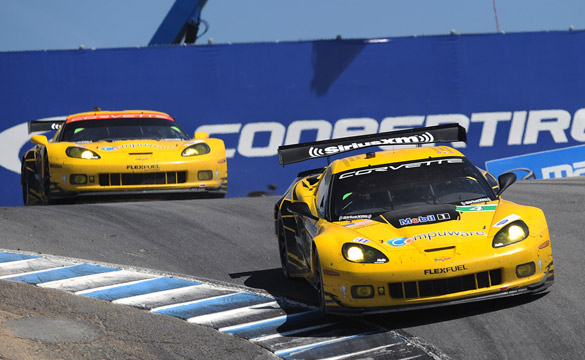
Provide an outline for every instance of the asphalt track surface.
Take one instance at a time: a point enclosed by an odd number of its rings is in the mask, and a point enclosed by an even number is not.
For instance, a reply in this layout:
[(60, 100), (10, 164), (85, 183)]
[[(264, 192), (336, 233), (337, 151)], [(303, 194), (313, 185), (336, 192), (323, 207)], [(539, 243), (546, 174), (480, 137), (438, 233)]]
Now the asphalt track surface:
[[(313, 290), (302, 281), (285, 280), (280, 271), (276, 239), (273, 234), (272, 210), (276, 197), (230, 199), (136, 202), (0, 208), (0, 248), (68, 257), (184, 275), (263, 290), (275, 296), (284, 297), (311, 304), (315, 303)], [(519, 297), (429, 310), (395, 313), (366, 319), (414, 337), (454, 359), (579, 359), (585, 357), (585, 240), (581, 229), (584, 223), (585, 177), (563, 179), (523, 181), (516, 183), (503, 194), (505, 199), (542, 208), (546, 214), (552, 240), (556, 281), (548, 295)], [(141, 311), (21, 284), (14, 284), (1, 281), (0, 286), (2, 298), (18, 299), (18, 306), (2, 304), (0, 311), (9, 313), (8, 319), (14, 321), (27, 316), (58, 318), (77, 311), (94, 313), (93, 321), (85, 320), (85, 325), (128, 332), (127, 341), (134, 347), (131, 353), (139, 358), (137, 351), (144, 351), (144, 358), (189, 358), (193, 346), (196, 333), (205, 336), (205, 347), (196, 347), (204, 359), (213, 353), (218, 358), (274, 358), (269, 352), (234, 337), (213, 333), (213, 329), (203, 329), (171, 318), (167, 319)], [(32, 358), (51, 358), (49, 351), (69, 351), (66, 345), (43, 350), (33, 340)], [(161, 328), (159, 346), (140, 343), (139, 339), (155, 334)], [(118, 323), (110, 324), (115, 318), (103, 315), (110, 306), (120, 313)], [(20, 358), (16, 355), (3, 354), (7, 358)], [(101, 358), (118, 358), (99, 353)], [(123, 341), (118, 344), (120, 350), (125, 349)], [(10, 351), (18, 351), (17, 343)]]

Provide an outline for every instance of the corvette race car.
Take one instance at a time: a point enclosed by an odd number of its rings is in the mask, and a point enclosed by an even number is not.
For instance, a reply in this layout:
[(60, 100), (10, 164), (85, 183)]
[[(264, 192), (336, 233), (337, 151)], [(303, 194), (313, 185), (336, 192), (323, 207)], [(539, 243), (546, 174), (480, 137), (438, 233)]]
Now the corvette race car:
[(303, 277), (317, 289), (319, 305), (324, 312), (340, 314), (366, 314), (453, 304), (521, 294), (544, 292), (554, 281), (554, 269), (550, 238), (545, 216), (540, 209), (516, 204), (502, 199), (501, 194), (517, 179), (513, 173), (501, 175), (497, 182), (492, 175), (477, 168), (460, 152), (448, 146), (398, 148), (403, 145), (466, 141), (465, 128), (452, 124), (279, 147), (280, 165), (316, 158), (325, 157), (372, 146), (396, 145), (396, 149), (362, 154), (333, 161), (326, 167), (301, 173), (275, 206), (275, 229), (283, 272), (286, 277)]
[(165, 195), (182, 193), (193, 194), (207, 194), (219, 197), (225, 196), (227, 189), (227, 164), (223, 140), (210, 138), (207, 133), (196, 133), (192, 140), (172, 117), (161, 111), (98, 111), (74, 114), (61, 121), (29, 121), (29, 133), (58, 129), (50, 142), (45, 135), (33, 135), (31, 141), (36, 145), (22, 156), (21, 181), (24, 205), (48, 204), (65, 199), (72, 199), (96, 195), (125, 196), (144, 194), (153, 195)]

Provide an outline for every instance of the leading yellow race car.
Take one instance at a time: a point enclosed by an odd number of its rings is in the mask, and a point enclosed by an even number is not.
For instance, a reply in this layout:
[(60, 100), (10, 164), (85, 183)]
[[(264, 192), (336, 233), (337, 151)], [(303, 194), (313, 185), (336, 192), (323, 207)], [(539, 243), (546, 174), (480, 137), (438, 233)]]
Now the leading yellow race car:
[(224, 142), (219, 139), (209, 138), (208, 133), (196, 133), (192, 140), (171, 116), (163, 112), (137, 110), (121, 111), (99, 111), (95, 111), (70, 115), (62, 121), (29, 121), (29, 133), (58, 129), (50, 142), (45, 135), (34, 135), (31, 140), (36, 145), (25, 153), (22, 159), (21, 181), (24, 205), (44, 204), (98, 195), (103, 196), (125, 197), (141, 195), (200, 194), (222, 197), (227, 193), (227, 166)]
[[(348, 314), (363, 314), (422, 308), (545, 291), (554, 281), (554, 271), (550, 237), (544, 214), (540, 209), (503, 200), (500, 194), (516, 180), (515, 174), (504, 174), (496, 181), (489, 173), (481, 171), (457, 150), (446, 146), (407, 148), (375, 152), (335, 160), (326, 167), (301, 173), (275, 207), (275, 229), (278, 240), (282, 267), (285, 276), (306, 278), (317, 290), (320, 308), (327, 313)], [(456, 124), (438, 126), (279, 147), (279, 158), (282, 165), (314, 158), (325, 157), (372, 146), (425, 144), (439, 142), (466, 141), (465, 129)]]

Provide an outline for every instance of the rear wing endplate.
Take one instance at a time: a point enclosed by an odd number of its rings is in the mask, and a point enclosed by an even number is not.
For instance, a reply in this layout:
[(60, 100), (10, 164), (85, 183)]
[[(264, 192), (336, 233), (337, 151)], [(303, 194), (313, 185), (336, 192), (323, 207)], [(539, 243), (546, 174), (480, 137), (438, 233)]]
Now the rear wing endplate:
[(67, 119), (64, 117), (58, 117), (50, 119), (42, 120), (28, 121), (28, 133), (48, 131), (54, 130), (58, 130), (65, 121)]
[(466, 130), (460, 124), (447, 124), (430, 127), (402, 130), (373, 134), (356, 136), (290, 145), (281, 146), (278, 148), (279, 162), (282, 166), (310, 159), (321, 158), (375, 146), (418, 145), (440, 142), (467, 142)]

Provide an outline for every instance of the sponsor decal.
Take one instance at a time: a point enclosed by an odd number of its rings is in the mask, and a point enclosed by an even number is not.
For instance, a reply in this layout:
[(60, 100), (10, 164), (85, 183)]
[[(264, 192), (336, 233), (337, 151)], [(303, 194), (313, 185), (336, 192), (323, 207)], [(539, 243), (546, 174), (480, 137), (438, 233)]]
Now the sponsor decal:
[(478, 199), (465, 201), (461, 202), (462, 205), (469, 205), (483, 202), (487, 202), (491, 201), (491, 199), (486, 197), (487, 198), (482, 198)]
[(370, 242), (370, 240), (364, 238), (358, 237), (352, 240), (352, 242), (361, 243), (365, 244), (366, 243)]
[(173, 121), (173, 118), (169, 116), (164, 114), (146, 113), (130, 113), (126, 114), (98, 114), (70, 117), (67, 122), (72, 122), (88, 120), (108, 119), (131, 118), (153, 118), (164, 119)]
[(427, 167), (433, 165), (439, 165), (447, 163), (449, 164), (458, 163), (463, 163), (463, 158), (452, 158), (450, 159), (441, 159), (424, 161), (418, 162), (408, 163), (397, 165), (390, 165), (373, 168), (362, 169), (355, 171), (350, 171), (340, 175), (338, 179), (344, 179), (356, 176), (368, 175), (374, 173), (379, 172), (383, 172), (394, 171), (402, 169), (416, 168)]
[(340, 216), (339, 219), (341, 221), (346, 220), (365, 219), (369, 219), (373, 216), (371, 214), (368, 214), (364, 215), (348, 215)]
[(128, 144), (113, 146), (109, 146), (101, 147), (100, 149), (104, 151), (113, 151), (131, 148), (137, 148), (144, 147), (160, 149), (173, 149), (177, 147), (175, 146), (162, 146), (157, 144), (139, 143), (136, 143), (132, 144)]
[(420, 206), (416, 208), (390, 211), (372, 219), (376, 221), (390, 223), (393, 227), (398, 228), (409, 226), (423, 225), (449, 221), (457, 219), (460, 217), (460, 213), (456, 211), (456, 206), (449, 204), (444, 204), (440, 205), (436, 205)]
[(431, 232), (416, 235), (409, 237), (396, 238), (385, 241), (392, 246), (397, 247), (401, 247), (410, 244), (415, 241), (422, 240), (426, 240), (431, 241), (437, 237), (460, 237), (483, 236), (488, 235), (483, 231), (478, 231), (464, 232), (458, 231), (447, 230), (443, 231)]
[(509, 223), (519, 219), (522, 218), (518, 215), (514, 214), (512, 214), (501, 220), (496, 223), (493, 227), (499, 228)]
[(443, 221), (451, 219), (450, 214), (448, 213), (442, 213), (440, 214), (436, 214), (437, 216), (437, 220), (439, 221)]
[(445, 257), (443, 258), (436, 258), (433, 260), (437, 262), (440, 261), (442, 262), (452, 259), (452, 257)]
[(314, 147), (309, 147), (309, 157), (320, 157), (327, 156), (372, 146), (384, 146), (402, 144), (430, 143), (434, 142), (434, 137), (428, 132), (423, 133), (425, 134), (419, 135), (398, 137), (383, 139), (360, 143), (362, 142), (357, 142), (347, 145), (329, 146), (324, 148)]
[(399, 225), (401, 226), (418, 225), (428, 223), (432, 223), (442, 221), (446, 221), (451, 219), (450, 213), (441, 213), (439, 214), (432, 215), (413, 217), (415, 218), (409, 218), (399, 219)]
[(497, 209), (497, 205), (478, 205), (476, 206), (458, 206), (457, 205), (456, 210), (460, 212), (475, 212), (490, 211), (494, 211)]
[(127, 165), (127, 169), (130, 170), (150, 170), (159, 169), (159, 165), (157, 164), (153, 164), (149, 165)]
[[(414, 218), (399, 219), (399, 222), (401, 226), (414, 225), (422, 223), (432, 222), (436, 222), (436, 217), (433, 215), (429, 215), (425, 216), (421, 216)], [(449, 215), (448, 213), (447, 216)]]
[(343, 226), (347, 228), (357, 229), (369, 226), (375, 223), (374, 221), (370, 220), (361, 220), (363, 221), (359, 221), (345, 225)]
[(424, 275), (446, 274), (449, 273), (463, 271), (469, 269), (464, 265), (457, 265), (459, 266), (447, 267), (443, 268), (427, 269), (424, 270)]
[(405, 245), (412, 244), (410, 243), (414, 242), (414, 238), (410, 237), (404, 237), (400, 238), (397, 238), (388, 240), (387, 243), (395, 247), (401, 247)]

